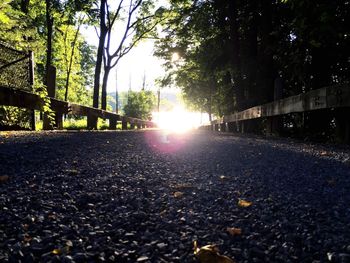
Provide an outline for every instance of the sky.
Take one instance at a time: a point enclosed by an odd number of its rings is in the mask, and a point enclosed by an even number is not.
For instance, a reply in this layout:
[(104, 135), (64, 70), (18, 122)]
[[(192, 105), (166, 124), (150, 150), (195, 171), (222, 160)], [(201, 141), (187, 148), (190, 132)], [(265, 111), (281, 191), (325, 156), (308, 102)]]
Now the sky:
[[(146, 88), (154, 90), (159, 89), (155, 85), (155, 80), (165, 74), (164, 73), (161, 60), (153, 56), (154, 46), (154, 41), (149, 39), (142, 41), (120, 60), (115, 68), (110, 73), (107, 90), (111, 92), (116, 90), (116, 79), (117, 77), (118, 90), (123, 91), (128, 90), (131, 84), (131, 89), (136, 91), (141, 89), (144, 76), (146, 76)], [(116, 50), (112, 46), (119, 44), (119, 39), (123, 33), (123, 29), (125, 25), (123, 22), (116, 22), (112, 32), (111, 51)], [(81, 32), (90, 45), (98, 46), (98, 37), (94, 29), (91, 25), (90, 27), (84, 27)], [(157, 8), (161, 6), (167, 6), (168, 4), (167, 0), (159, 0), (155, 2)], [(111, 10), (116, 9), (115, 4), (118, 2), (110, 1), (111, 6)]]
[[(116, 88), (116, 78), (119, 92), (128, 90), (131, 82), (131, 89), (136, 91), (141, 89), (144, 76), (146, 76), (146, 88), (148, 89), (157, 90), (158, 87), (155, 87), (155, 79), (161, 77), (164, 73), (161, 60), (153, 56), (154, 44), (152, 40), (145, 40), (141, 42), (119, 61), (117, 66), (112, 70), (110, 74), (107, 88), (108, 92), (114, 92)], [(92, 27), (84, 27), (82, 32), (88, 43), (97, 47), (98, 43), (98, 38), (95, 31)]]

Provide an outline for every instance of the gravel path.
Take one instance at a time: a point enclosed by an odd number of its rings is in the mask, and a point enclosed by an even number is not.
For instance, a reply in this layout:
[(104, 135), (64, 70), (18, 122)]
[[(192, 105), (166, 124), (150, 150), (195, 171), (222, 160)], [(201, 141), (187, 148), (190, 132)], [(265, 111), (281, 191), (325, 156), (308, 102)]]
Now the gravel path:
[[(269, 140), (253, 137), (241, 137), (197, 132), (190, 135), (167, 136), (154, 131), (140, 132), (80, 132), (0, 133), (0, 262), (196, 262), (193, 253), (193, 241), (197, 240), (200, 246), (214, 243), (218, 245), (221, 254), (234, 258), (236, 262), (350, 262), (350, 153), (349, 148), (309, 144), (287, 140)], [(242, 230), (231, 234), (227, 232), (228, 227)]]

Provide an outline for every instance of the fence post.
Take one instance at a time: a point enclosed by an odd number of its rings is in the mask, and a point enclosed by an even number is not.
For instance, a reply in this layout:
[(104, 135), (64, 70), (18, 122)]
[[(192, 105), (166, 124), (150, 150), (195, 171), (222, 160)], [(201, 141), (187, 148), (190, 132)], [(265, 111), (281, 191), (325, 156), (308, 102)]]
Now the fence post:
[[(33, 51), (29, 51), (29, 79), (30, 85), (32, 88), (33, 94), (34, 92), (34, 56)], [(31, 120), (30, 127), (31, 125), (31, 130), (35, 131), (36, 130), (35, 115), (35, 110), (31, 110), (30, 112), (31, 116)]]
[(127, 122), (126, 117), (123, 116), (122, 119), (122, 130), (127, 130)]
[(56, 112), (55, 115), (56, 128), (60, 130), (63, 129), (63, 113), (59, 112)]
[(98, 117), (94, 115), (90, 112), (89, 112), (87, 116), (87, 127), (89, 130), (93, 130), (93, 129), (97, 130), (97, 127)]
[(235, 123), (233, 122), (228, 122), (227, 125), (228, 132), (235, 132)]
[(219, 124), (220, 130), (222, 132), (226, 132), (226, 123), (224, 122)]
[(109, 129), (112, 130), (116, 130), (117, 121), (117, 117), (111, 116), (109, 119)]
[[(282, 125), (283, 125), (281, 116), (274, 116), (270, 117), (267, 117), (266, 122), (266, 135), (268, 136), (279, 135), (281, 131)], [(281, 77), (277, 77), (274, 82), (274, 102), (283, 98), (283, 86)]]
[(350, 108), (339, 108), (335, 110), (336, 130), (336, 139), (338, 142), (350, 144)]
[[(50, 65), (48, 69), (47, 80), (46, 78), (47, 85), (47, 89), (48, 97), (55, 98), (56, 79), (56, 69), (54, 66)], [(43, 129), (46, 130), (51, 130), (53, 129), (53, 125), (50, 121), (46, 113), (44, 113), (43, 122)], [(55, 122), (56, 120), (57, 119), (55, 115)]]

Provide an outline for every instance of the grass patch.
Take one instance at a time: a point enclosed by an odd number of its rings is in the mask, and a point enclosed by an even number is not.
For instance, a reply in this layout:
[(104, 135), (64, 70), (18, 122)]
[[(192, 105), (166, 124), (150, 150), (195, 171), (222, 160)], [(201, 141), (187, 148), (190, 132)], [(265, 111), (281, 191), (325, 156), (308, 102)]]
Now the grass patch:
[[(86, 130), (87, 128), (87, 118), (77, 119), (70, 118), (63, 121), (63, 129), (70, 130)], [(108, 120), (98, 119), (97, 128), (99, 130), (108, 130), (109, 128), (109, 122)], [(36, 121), (36, 130), (38, 131), (43, 130), (43, 121)], [(116, 128), (118, 130), (122, 130), (122, 126), (121, 122), (118, 122)], [(128, 129), (130, 129), (130, 124), (128, 124)]]
[(67, 119), (63, 121), (63, 129), (72, 130), (76, 130), (87, 129), (87, 122), (86, 118), (82, 119)]

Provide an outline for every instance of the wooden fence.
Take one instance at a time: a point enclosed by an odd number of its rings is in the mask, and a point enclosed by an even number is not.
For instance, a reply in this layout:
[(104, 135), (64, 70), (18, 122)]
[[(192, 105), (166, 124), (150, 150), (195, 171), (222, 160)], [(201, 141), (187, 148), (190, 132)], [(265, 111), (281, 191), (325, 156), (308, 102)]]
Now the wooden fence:
[(55, 99), (50, 97), (43, 98), (36, 94), (35, 94), (21, 90), (8, 88), (0, 85), (0, 105), (8, 106), (12, 106), (34, 110), (43, 111), (45, 100), (49, 102), (51, 110), (55, 115), (55, 126), (45, 126), (49, 129), (52, 128), (63, 129), (63, 124), (62, 122), (64, 114), (72, 114), (78, 116), (87, 116), (87, 118), (90, 122), (89, 128), (96, 128), (97, 118), (108, 119), (109, 121), (109, 129), (115, 129), (118, 121), (122, 122), (122, 129), (127, 129), (129, 123), (131, 129), (138, 128), (138, 129), (156, 127), (154, 122), (119, 115), (115, 113), (95, 108), (80, 105)]
[(212, 121), (209, 125), (201, 126), (205, 129), (217, 131), (236, 131), (244, 133), (246, 131), (245, 127), (248, 121), (262, 118), (266, 119), (266, 124), (265, 128), (267, 134), (278, 134), (279, 132), (280, 125), (276, 124), (279, 122), (279, 116), (294, 113), (301, 113), (329, 109), (335, 109), (336, 111), (334, 115), (338, 126), (341, 130), (339, 135), (341, 141), (350, 142), (350, 84), (342, 84), (318, 89), (297, 95), (281, 99), (265, 104), (253, 107), (240, 112), (225, 116)]

